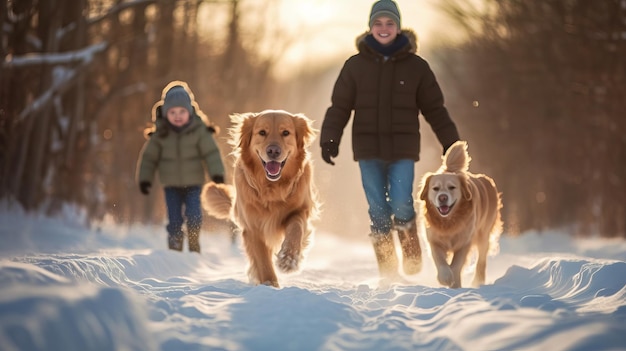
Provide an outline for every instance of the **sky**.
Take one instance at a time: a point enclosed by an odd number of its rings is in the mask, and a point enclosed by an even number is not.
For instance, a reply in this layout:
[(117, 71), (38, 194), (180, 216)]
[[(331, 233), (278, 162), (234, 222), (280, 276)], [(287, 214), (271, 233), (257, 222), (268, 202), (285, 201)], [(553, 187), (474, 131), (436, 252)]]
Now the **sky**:
[[(326, 350), (572, 350), (625, 350), (626, 340), (626, 241), (594, 238), (572, 240), (566, 231), (529, 233), (513, 238), (504, 233), (500, 241), (500, 252), (488, 259), (486, 284), (478, 288), (449, 289), (439, 286), (428, 250), (424, 250), (425, 260), (422, 272), (394, 285), (380, 285), (373, 251), (366, 236), (350, 241), (340, 233), (319, 231), (299, 273), (278, 276), (281, 288), (250, 285), (245, 274), (246, 258), (242, 253), (240, 237), (233, 245), (227, 233), (201, 233), (202, 254), (167, 251), (165, 226), (119, 225), (106, 221), (85, 226), (85, 216), (77, 209), (66, 206), (59, 216), (52, 218), (37, 214), (26, 214), (18, 207), (2, 201), (0, 211), (0, 350), (162, 350), (166, 351), (205, 350)], [(464, 271), (463, 282), (470, 281), (471, 268)]]

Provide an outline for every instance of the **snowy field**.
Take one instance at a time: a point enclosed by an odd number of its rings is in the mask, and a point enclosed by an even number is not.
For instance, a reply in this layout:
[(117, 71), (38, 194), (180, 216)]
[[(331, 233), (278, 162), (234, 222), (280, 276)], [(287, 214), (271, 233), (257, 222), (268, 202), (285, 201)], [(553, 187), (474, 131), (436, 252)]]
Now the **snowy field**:
[[(201, 255), (167, 251), (164, 227), (103, 225), (99, 228), (86, 229), (71, 213), (55, 219), (23, 214), (5, 207), (0, 213), (0, 350), (165, 350), (172, 351), (195, 350), (480, 350), (626, 350), (626, 242), (595, 239), (571, 241), (568, 236), (558, 233), (542, 234), (528, 233), (518, 238), (503, 237), (499, 254), (488, 259), (487, 285), (478, 288), (446, 289), (437, 284), (433, 265), (428, 256), (423, 271), (403, 284), (379, 288), (373, 251), (366, 237), (359, 241), (347, 241), (332, 233), (318, 233), (301, 273), (279, 276), (280, 289), (249, 285), (245, 273), (246, 260), (238, 245), (232, 245), (226, 234), (203, 234)], [(470, 281), (471, 272), (466, 272), (464, 282)]]

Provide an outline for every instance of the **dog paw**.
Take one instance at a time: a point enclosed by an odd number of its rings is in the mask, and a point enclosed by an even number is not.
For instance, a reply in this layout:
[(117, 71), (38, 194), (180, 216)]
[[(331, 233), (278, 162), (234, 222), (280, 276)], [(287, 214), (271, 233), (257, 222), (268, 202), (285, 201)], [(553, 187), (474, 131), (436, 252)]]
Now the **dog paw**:
[(299, 254), (295, 254), (284, 249), (281, 249), (277, 256), (276, 265), (282, 272), (287, 273), (298, 271), (301, 258)]
[(280, 287), (277, 281), (265, 281), (260, 284), (260, 285), (271, 286), (276, 288), (280, 288)]
[(478, 288), (485, 283), (485, 279), (483, 278), (477, 278), (475, 277), (472, 282), (472, 285), (470, 285), (474, 288)]
[(272, 278), (271, 276), (261, 277), (259, 273), (254, 267), (250, 267), (248, 271), (248, 275), (249, 283), (256, 286), (261, 285), (271, 286), (276, 288), (280, 287), (278, 282), (276, 278)]
[(452, 270), (448, 267), (439, 267), (438, 270), (438, 274), (437, 278), (440, 284), (450, 287), (454, 285), (454, 278)]

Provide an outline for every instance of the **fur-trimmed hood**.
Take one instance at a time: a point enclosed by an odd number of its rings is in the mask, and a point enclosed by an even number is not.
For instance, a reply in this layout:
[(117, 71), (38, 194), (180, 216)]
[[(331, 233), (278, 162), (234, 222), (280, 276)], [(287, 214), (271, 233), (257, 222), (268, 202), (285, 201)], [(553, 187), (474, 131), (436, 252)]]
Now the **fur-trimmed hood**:
[[(402, 49), (403, 52), (407, 52), (413, 54), (417, 54), (419, 49), (419, 45), (418, 38), (417, 34), (411, 29), (402, 29), (400, 35), (404, 35), (409, 41), (409, 45), (405, 48)], [(356, 39), (356, 47), (361, 53), (369, 47), (364, 39), (370, 34), (368, 30), (360, 35)]]
[(167, 124), (165, 113), (163, 110), (163, 106), (165, 102), (165, 97), (167, 93), (172, 87), (179, 86), (183, 88), (190, 98), (191, 109), (190, 118), (193, 126), (198, 118), (212, 134), (219, 134), (219, 127), (215, 125), (201, 109), (196, 101), (193, 93), (186, 82), (177, 80), (169, 83), (162, 91), (161, 99), (154, 104), (151, 111), (151, 115), (152, 125), (144, 130), (144, 136), (148, 138), (155, 133), (162, 137), (168, 134), (169, 128)]

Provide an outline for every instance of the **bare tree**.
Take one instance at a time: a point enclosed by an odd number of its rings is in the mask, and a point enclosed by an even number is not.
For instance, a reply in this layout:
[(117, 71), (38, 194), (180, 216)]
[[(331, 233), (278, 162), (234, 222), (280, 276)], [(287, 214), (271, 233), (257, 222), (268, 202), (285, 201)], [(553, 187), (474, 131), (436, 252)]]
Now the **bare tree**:
[[(228, 128), (228, 114), (267, 105), (271, 98), (271, 70), (275, 57), (262, 56), (255, 38), (248, 37), (264, 31), (249, 27), (249, 21), (242, 21), (241, 0), (156, 1), (88, 0), (12, 1), (0, 0), (3, 27), (0, 51), (4, 58), (0, 71), (0, 198), (12, 198), (29, 210), (56, 211), (68, 202), (86, 209), (90, 219), (97, 219), (108, 214), (120, 221), (151, 220), (162, 218), (163, 212), (159, 196), (146, 199), (136, 189), (134, 177), (135, 163), (144, 140), (144, 130), (151, 121), (151, 107), (160, 98), (161, 90), (169, 81), (177, 79), (189, 82), (200, 105), (214, 122)], [(230, 13), (230, 19), (221, 32), (229, 32), (225, 43), (205, 32), (201, 41), (198, 24), (202, 20), (200, 9), (208, 7), (211, 12)], [(224, 139), (220, 137), (224, 153), (228, 153)]]
[[(474, 164), (493, 172), (504, 193), (506, 219), (520, 230), (551, 228), (574, 225), (580, 233), (600, 232), (604, 235), (626, 235), (625, 210), (621, 200), (625, 191), (624, 162), (626, 125), (620, 115), (624, 108), (624, 80), (626, 76), (626, 61), (622, 59), (626, 51), (626, 6), (622, 1), (606, 0), (593, 2), (561, 0), (541, 1), (485, 1), (483, 12), (469, 6), (464, 1), (446, 0), (441, 7), (469, 31), (469, 41), (460, 48), (445, 48), (440, 56), (447, 64), (458, 83), (450, 86), (459, 89), (459, 95), (466, 97), (465, 105), (459, 106), (461, 130), (481, 156)], [(479, 108), (466, 108), (471, 100), (479, 102)]]

